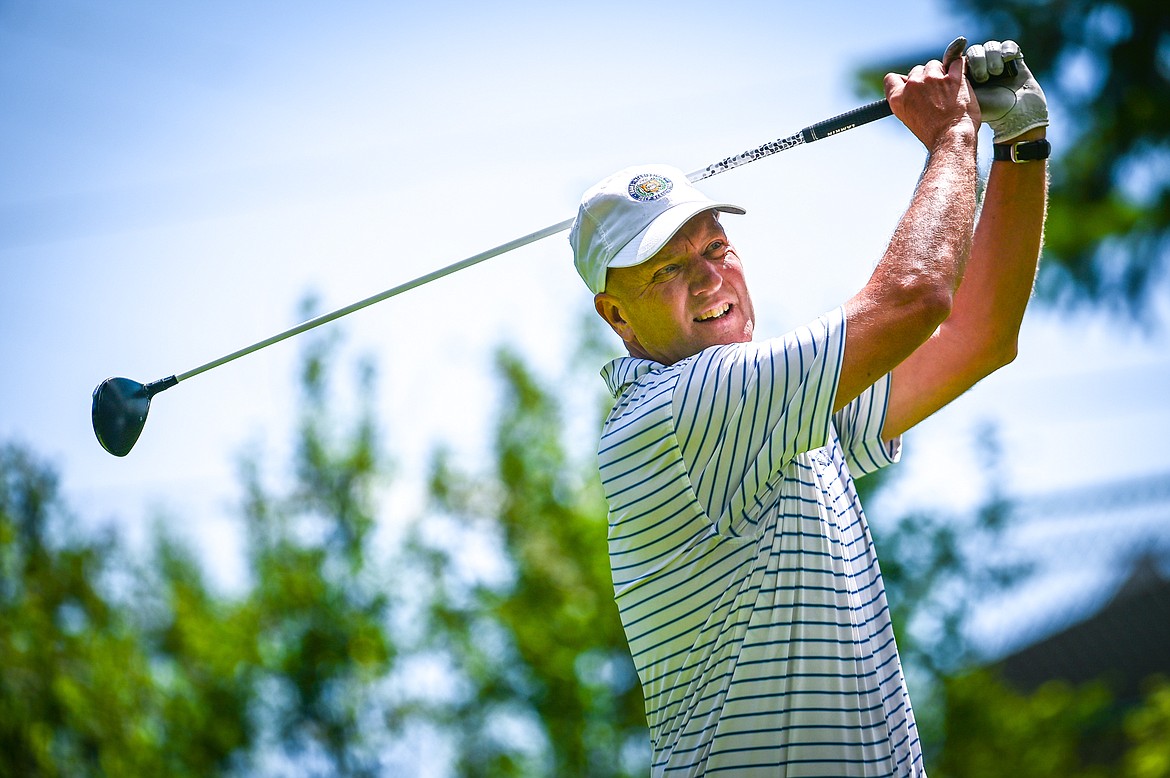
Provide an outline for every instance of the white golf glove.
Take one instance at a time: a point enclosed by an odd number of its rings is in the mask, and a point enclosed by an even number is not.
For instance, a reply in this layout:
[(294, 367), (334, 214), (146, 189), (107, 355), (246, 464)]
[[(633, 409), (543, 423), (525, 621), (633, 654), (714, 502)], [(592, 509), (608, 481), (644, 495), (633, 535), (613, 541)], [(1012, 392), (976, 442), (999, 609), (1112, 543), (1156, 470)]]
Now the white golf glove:
[[(1048, 110), (1044, 93), (1025, 63), (1017, 43), (1009, 40), (1004, 42), (994, 41), (973, 45), (967, 49), (967, 68), (981, 112), (982, 118), (992, 129), (994, 142), (999, 143), (1007, 142), (1031, 129), (1048, 125)], [(1005, 63), (1014, 63), (1016, 71), (1014, 76), (1005, 71)]]

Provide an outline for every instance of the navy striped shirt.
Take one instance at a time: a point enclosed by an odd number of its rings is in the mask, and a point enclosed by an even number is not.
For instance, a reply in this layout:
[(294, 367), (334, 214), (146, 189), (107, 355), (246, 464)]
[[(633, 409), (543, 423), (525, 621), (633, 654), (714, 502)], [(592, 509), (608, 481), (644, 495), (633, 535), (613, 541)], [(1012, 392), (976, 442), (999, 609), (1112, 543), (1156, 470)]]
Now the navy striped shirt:
[(609, 506), (609, 550), (616, 600), (643, 689), (652, 741), (654, 775), (921, 776), (922, 759), (876, 555), (851, 474), (864, 475), (898, 459), (899, 441), (880, 441), (890, 383), (887, 375), (840, 412), (831, 413), (845, 342), (844, 310), (837, 309), (786, 336), (762, 342), (713, 347), (670, 367), (629, 356), (612, 361), (602, 372), (617, 401), (605, 423), (599, 447), (599, 468)]

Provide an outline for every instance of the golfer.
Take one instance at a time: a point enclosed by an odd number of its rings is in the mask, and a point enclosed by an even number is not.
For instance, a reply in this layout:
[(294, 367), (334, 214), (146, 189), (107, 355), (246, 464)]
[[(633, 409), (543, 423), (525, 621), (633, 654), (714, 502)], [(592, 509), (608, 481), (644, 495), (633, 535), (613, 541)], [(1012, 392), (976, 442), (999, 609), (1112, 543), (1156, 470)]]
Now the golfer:
[[(1046, 209), (1047, 103), (1014, 42), (989, 41), (946, 63), (935, 60), (884, 80), (892, 111), (927, 148), (928, 161), (913, 196), (869, 282), (854, 296), (817, 319), (776, 338), (758, 333), (743, 262), (727, 235), (722, 214), (743, 214), (741, 207), (707, 199), (675, 168), (653, 164), (621, 171), (586, 191), (570, 236), (576, 267), (595, 298), (596, 309), (629, 351), (601, 371), (616, 400), (600, 437), (599, 468), (609, 508), (609, 550), (616, 601), (642, 687), (651, 737), (653, 775), (806, 776), (924, 776), (919, 738), (896, 647), (878, 561), (853, 480), (899, 459), (900, 435), (1015, 357), (1021, 320), (1033, 287)], [(983, 121), (993, 130), (995, 151), (977, 224), (977, 135)]]

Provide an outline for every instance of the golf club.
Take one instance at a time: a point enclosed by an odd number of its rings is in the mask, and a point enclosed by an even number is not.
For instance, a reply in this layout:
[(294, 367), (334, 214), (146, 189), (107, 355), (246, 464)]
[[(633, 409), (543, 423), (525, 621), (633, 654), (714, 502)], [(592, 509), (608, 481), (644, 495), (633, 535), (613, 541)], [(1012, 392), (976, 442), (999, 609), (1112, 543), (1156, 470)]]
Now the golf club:
[[(92, 423), (97, 440), (108, 453), (121, 457), (127, 455), (136, 443), (144, 426), (153, 396), (185, 380), (299, 334), (458, 271), (569, 229), (573, 222), (571, 218), (462, 260), (329, 313), (322, 315), (188, 371), (145, 384), (122, 377), (107, 378), (94, 389), (92, 400)], [(688, 175), (689, 181), (696, 182), (802, 144), (810, 143), (891, 115), (892, 111), (887, 100), (882, 99), (806, 127), (796, 133), (709, 165)], [(964, 51), (967, 39), (959, 37), (949, 45), (943, 57), (944, 66)]]

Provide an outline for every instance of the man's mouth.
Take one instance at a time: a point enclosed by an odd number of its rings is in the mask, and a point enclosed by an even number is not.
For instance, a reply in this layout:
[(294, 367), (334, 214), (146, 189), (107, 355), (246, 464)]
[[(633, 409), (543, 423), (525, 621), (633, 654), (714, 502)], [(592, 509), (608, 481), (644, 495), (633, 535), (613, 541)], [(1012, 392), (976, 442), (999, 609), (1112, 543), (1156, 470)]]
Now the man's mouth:
[(728, 303), (724, 303), (703, 313), (693, 320), (699, 322), (709, 321), (723, 317), (730, 311), (732, 306)]

